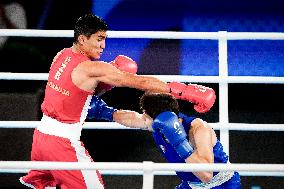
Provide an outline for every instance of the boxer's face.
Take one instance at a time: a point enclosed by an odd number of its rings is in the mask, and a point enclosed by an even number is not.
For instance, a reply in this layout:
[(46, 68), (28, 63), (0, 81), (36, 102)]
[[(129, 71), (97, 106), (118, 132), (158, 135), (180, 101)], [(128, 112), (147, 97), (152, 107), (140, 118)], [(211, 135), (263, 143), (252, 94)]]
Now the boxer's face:
[(83, 52), (90, 58), (92, 58), (98, 60), (101, 56), (105, 47), (105, 43), (106, 39), (107, 36), (106, 31), (99, 31), (96, 33), (91, 35), (89, 38), (85, 36), (81, 36), (81, 39), (80, 44), (81, 42)]

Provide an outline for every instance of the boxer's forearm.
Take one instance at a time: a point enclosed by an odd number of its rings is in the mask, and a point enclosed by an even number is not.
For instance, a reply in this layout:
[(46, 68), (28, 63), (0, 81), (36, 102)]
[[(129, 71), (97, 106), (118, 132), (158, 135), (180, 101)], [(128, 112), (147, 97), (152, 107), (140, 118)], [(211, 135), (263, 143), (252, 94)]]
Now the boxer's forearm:
[(142, 129), (151, 130), (152, 120), (150, 117), (144, 114), (139, 114), (138, 112), (126, 110), (119, 110), (113, 113), (113, 120), (118, 123), (123, 125), (127, 127), (133, 128), (137, 128)]

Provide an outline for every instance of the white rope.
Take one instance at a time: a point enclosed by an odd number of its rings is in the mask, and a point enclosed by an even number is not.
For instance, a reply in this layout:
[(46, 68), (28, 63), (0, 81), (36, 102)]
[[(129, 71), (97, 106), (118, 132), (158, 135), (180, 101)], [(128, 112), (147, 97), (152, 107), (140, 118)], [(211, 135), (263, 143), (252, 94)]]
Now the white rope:
[(284, 124), (258, 124), (240, 123), (229, 123), (225, 125), (222, 123), (213, 123), (209, 124), (211, 125), (213, 129), (218, 130), (225, 128), (226, 129), (240, 131), (284, 131)]
[[(31, 169), (34, 170), (102, 170), (102, 174), (107, 173), (104, 171), (109, 171), (108, 173), (111, 175), (117, 174), (122, 175), (123, 171), (127, 173), (123, 175), (132, 175), (136, 174), (143, 175), (143, 189), (153, 189), (154, 179), (154, 175), (161, 175), (162, 172), (164, 176), (165, 175), (174, 175), (174, 171), (187, 171), (191, 172), (206, 171), (245, 171), (249, 171), (249, 175), (253, 176), (261, 174), (261, 176), (265, 176), (267, 172), (270, 173), (270, 176), (282, 176), (284, 171), (284, 164), (226, 164), (222, 163), (214, 164), (196, 164), (174, 163), (155, 163), (146, 161), (142, 163), (128, 162), (107, 162), (66, 162), (62, 162), (34, 161), (0, 161), (0, 172), (19, 173), (19, 170), (23, 171), (23, 170), (27, 171)], [(255, 172), (259, 174), (251, 174), (251, 172)]]
[(45, 170), (116, 170), (127, 171), (131, 170), (141, 171), (145, 170), (145, 163), (147, 167), (147, 171), (188, 171), (192, 172), (201, 171), (240, 171), (263, 172), (284, 172), (284, 164), (232, 164), (234, 163), (228, 164), (219, 163), (217, 164), (196, 164), (174, 163), (158, 163), (150, 162), (150, 167), (148, 162), (139, 163), (135, 162), (74, 162), (60, 162), (34, 161), (0, 161), (0, 169), (22, 169)]
[[(279, 84), (283, 84), (284, 82), (284, 77), (272, 77), (250, 76), (230, 76), (226, 77), (212, 76), (198, 76), (176, 75), (147, 75), (150, 76), (155, 77), (166, 82), (176, 81), (177, 82), (186, 82), (207, 83), (262, 83)], [(49, 74), (45, 73), (18, 73), (4, 72), (0, 72), (0, 80), (47, 80)]]
[(74, 35), (74, 31), (72, 30), (45, 30), (27, 29), (0, 29), (0, 36), (6, 36), (23, 37), (73, 37)]
[(48, 76), (48, 74), (46, 73), (18, 73), (4, 72), (0, 72), (0, 80), (47, 80)]
[[(102, 170), (99, 172), (103, 175), (118, 175), (122, 176), (133, 175), (143, 175), (143, 171), (131, 170), (127, 171), (119, 170)], [(239, 172), (240, 176), (259, 176), (264, 177), (262, 176), (277, 177), (284, 177), (284, 172), (253, 172), (241, 171)], [(13, 174), (18, 173), (28, 173), (30, 169), (0, 169), (0, 173), (9, 173)], [(174, 171), (153, 171), (154, 176), (155, 175), (164, 176), (172, 176), (176, 175), (176, 172)]]
[[(258, 124), (238, 123), (229, 123), (225, 125), (221, 123), (209, 123), (212, 127), (212, 128), (216, 130), (224, 129), (243, 131), (284, 131), (284, 124)], [(134, 128), (129, 128), (114, 122), (86, 122), (83, 127), (85, 129), (132, 129)], [(39, 121), (0, 121), (0, 128), (35, 128), (39, 125)]]
[[(221, 32), (177, 32), (171, 31), (173, 32), (165, 31), (108, 31), (108, 37), (113, 38), (139, 38), (162, 39), (206, 39), (217, 40), (225, 37), (229, 40), (284, 40), (284, 33), (266, 32), (226, 32), (226, 34), (222, 34), (222, 30)], [(0, 36), (6, 36), (29, 37), (73, 37), (73, 30), (47, 30), (25, 29), (0, 29)]]

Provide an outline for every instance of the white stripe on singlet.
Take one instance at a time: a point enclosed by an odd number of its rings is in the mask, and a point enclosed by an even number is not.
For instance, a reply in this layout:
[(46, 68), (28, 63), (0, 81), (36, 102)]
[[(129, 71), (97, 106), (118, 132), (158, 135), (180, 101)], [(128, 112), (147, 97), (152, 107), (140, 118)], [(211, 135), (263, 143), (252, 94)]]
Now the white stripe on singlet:
[[(81, 170), (83, 176), (87, 187), (87, 189), (104, 189), (104, 188), (99, 179), (99, 177), (96, 170)], [(78, 162), (92, 162), (90, 157), (86, 154), (86, 149), (82, 146), (80, 141), (72, 140), (71, 139), (71, 144), (74, 148), (76, 152), (76, 157), (77, 155)]]
[(90, 108), (90, 104), (92, 97), (92, 95), (88, 95), (88, 96), (82, 110), (80, 118), (80, 123), (84, 123), (85, 120), (87, 116), (88, 112), (88, 111)]
[(32, 185), (23, 181), (22, 177), (21, 176), (19, 180), (21, 183), (22, 184), (30, 188), (35, 189), (37, 189)]

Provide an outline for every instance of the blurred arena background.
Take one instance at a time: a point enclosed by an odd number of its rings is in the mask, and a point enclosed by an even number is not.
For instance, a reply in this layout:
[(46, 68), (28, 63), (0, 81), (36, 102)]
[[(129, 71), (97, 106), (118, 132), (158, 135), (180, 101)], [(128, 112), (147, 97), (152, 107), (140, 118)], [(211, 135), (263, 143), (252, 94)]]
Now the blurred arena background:
[[(75, 19), (83, 14), (92, 12), (105, 19), (109, 26), (110, 30), (122, 31), (176, 31), (209, 32), (223, 31), (234, 32), (284, 32), (284, 1), (278, 0), (262, 1), (252, 0), (248, 1), (202, 0), (197, 1), (189, 0), (139, 0), (93, 0), (75, 1), (59, 0), (29, 1), (19, 0), (26, 12), (28, 28), (49, 30), (53, 29), (72, 30)], [(169, 40), (147, 39), (108, 39), (106, 48), (102, 60), (109, 61), (119, 54), (124, 54), (134, 59), (139, 65), (138, 74), (214, 76), (218, 75), (218, 42), (211, 40)], [(89, 130), (83, 130), (82, 139), (94, 160), (100, 162), (140, 162), (144, 161), (165, 162), (156, 148), (149, 132), (134, 130)], [(284, 89), (282, 84), (229, 84), (229, 121), (237, 123), (284, 123)], [(284, 76), (284, 41), (257, 40), (243, 41), (228, 41), (228, 54), (229, 76)], [(1, 72), (46, 73), (55, 54), (61, 49), (72, 45), (72, 38), (64, 38), (10, 37), (0, 52)], [(230, 131), (230, 162), (235, 163), (284, 163), (284, 132)], [(45, 81), (28, 81), (0, 80), (0, 121), (35, 121), (41, 119), (40, 106)], [(0, 160), (30, 160), (30, 153), (33, 129), (2, 129), (0, 133)], [(139, 111), (138, 100), (142, 92), (134, 89), (122, 88), (116, 88), (102, 97), (108, 104), (119, 108), (135, 110)], [(284, 189), (284, 177), (242, 176), (243, 188), (262, 189)], [(137, 189), (142, 187), (142, 176), (104, 176), (106, 189)], [(22, 174), (1, 173), (0, 182), (0, 188), (25, 188), (17, 180)], [(174, 176), (155, 176), (155, 189), (171, 189), (180, 181)], [(218, 98), (216, 104), (210, 113), (203, 115), (197, 115), (210, 122), (218, 122)], [(182, 110), (194, 113), (189, 103), (181, 102)], [(206, 83), (218, 93), (218, 84)]]

